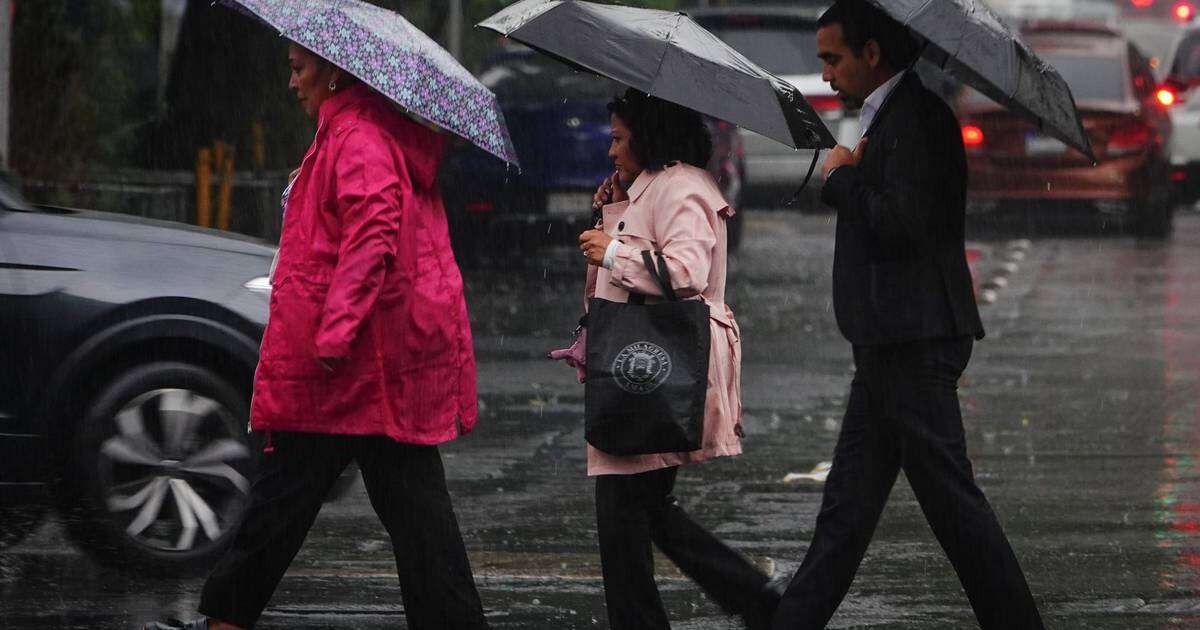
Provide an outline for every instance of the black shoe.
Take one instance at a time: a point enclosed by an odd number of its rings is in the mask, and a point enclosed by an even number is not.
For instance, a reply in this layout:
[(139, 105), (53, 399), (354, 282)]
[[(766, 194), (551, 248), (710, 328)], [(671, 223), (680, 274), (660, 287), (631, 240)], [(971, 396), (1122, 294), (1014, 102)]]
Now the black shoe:
[(743, 614), (743, 619), (748, 630), (768, 630), (772, 619), (786, 589), (790, 583), (791, 576), (786, 574), (773, 577), (765, 584), (759, 593), (759, 604)]
[(161, 622), (151, 622), (144, 625), (143, 630), (208, 630), (208, 621), (207, 617), (201, 617), (186, 623), (176, 619), (171, 619)]

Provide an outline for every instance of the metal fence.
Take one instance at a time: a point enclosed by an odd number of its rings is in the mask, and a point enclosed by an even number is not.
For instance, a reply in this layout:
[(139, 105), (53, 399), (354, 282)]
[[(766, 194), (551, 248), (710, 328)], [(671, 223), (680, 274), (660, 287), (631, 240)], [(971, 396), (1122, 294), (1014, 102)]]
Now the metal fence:
[[(161, 220), (192, 224), (197, 224), (197, 194), (195, 173), (187, 171), (119, 170), (92, 174), (85, 179), (74, 181), (24, 181), (21, 186), (25, 196), (34, 203), (79, 208), (132, 215)], [(273, 243), (278, 241), (281, 215), (279, 203), (281, 193), (287, 182), (287, 172), (234, 172), (228, 183), (228, 230), (261, 238)], [(213, 176), (212, 193), (216, 192), (222, 183), (220, 177)], [(210, 199), (219, 199), (220, 195), (210, 193)]]

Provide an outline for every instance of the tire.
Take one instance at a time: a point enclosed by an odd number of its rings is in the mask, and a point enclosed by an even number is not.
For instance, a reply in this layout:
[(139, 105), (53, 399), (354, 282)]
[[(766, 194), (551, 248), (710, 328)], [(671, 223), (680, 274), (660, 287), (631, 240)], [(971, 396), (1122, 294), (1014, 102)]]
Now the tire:
[(248, 401), (228, 382), (208, 369), (180, 362), (156, 362), (132, 368), (100, 389), (88, 406), (72, 440), (66, 480), (73, 492), (66, 520), (70, 535), (105, 564), (133, 565), (170, 574), (191, 574), (205, 571), (221, 553), (241, 522), (249, 489), (253, 457), (247, 433)]
[(0, 550), (17, 545), (40, 525), (45, 511), (45, 505), (40, 503), (0, 507)]
[(1136, 228), (1136, 235), (1143, 238), (1162, 240), (1168, 238), (1173, 230), (1173, 205), (1167, 200), (1147, 200), (1139, 205)]

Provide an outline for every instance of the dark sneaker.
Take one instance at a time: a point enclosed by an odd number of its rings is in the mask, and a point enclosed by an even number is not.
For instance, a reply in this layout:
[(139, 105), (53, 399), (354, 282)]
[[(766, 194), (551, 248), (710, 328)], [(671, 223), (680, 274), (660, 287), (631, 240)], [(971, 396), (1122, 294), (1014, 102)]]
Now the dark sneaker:
[(762, 589), (759, 594), (759, 604), (743, 614), (743, 620), (748, 630), (768, 630), (774, 614), (783, 595), (791, 580), (791, 575), (783, 574), (771, 578)]
[(144, 625), (143, 630), (208, 630), (208, 621), (206, 617), (202, 617), (185, 623), (176, 619), (171, 619), (161, 622), (151, 622)]

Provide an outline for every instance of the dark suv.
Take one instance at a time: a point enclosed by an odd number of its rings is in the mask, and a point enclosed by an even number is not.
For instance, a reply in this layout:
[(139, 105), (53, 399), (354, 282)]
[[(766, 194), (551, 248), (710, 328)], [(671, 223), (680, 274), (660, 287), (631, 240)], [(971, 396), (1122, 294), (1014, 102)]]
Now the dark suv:
[(240, 520), (253, 458), (247, 438), (247, 420), (253, 372), (267, 315), (270, 286), (267, 277), (274, 250), (258, 241), (203, 229), (105, 213), (29, 206), (10, 184), (0, 181), (0, 464), (0, 546), (14, 543), (36, 523), (37, 509), (51, 496), (64, 512), (70, 535), (104, 559), (172, 569), (201, 567), (219, 551)]

